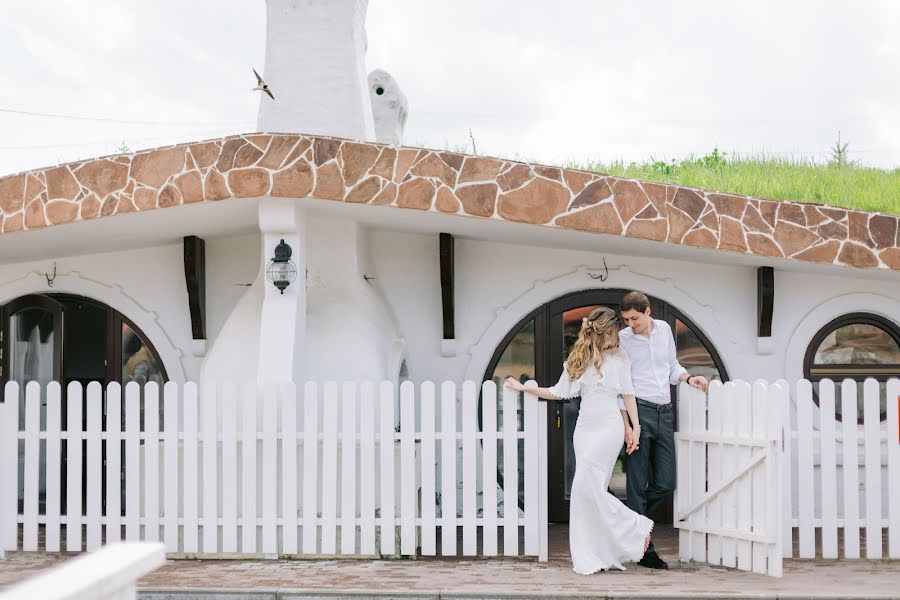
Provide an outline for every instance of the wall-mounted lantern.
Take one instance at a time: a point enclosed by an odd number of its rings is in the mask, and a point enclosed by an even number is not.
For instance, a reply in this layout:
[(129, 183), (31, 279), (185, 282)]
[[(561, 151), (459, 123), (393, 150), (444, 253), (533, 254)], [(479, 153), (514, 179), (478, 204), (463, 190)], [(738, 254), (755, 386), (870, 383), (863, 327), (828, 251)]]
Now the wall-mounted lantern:
[(282, 238), (274, 251), (274, 256), (269, 262), (266, 271), (267, 280), (272, 283), (283, 294), (284, 290), (295, 280), (297, 275), (296, 266), (290, 258), (292, 254), (292, 249)]

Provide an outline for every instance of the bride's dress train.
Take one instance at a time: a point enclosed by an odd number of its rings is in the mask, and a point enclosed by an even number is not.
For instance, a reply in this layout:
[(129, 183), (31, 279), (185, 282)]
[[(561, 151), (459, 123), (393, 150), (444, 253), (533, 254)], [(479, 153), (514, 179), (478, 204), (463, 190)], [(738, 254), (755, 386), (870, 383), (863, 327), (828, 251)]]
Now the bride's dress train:
[(626, 358), (618, 353), (609, 353), (599, 373), (592, 364), (578, 380), (569, 382), (565, 369), (559, 382), (550, 390), (562, 399), (581, 395), (581, 404), (574, 434), (576, 468), (570, 496), (570, 547), (574, 570), (582, 575), (612, 568), (624, 570), (623, 562), (640, 560), (644, 553), (645, 540), (654, 526), (651, 520), (631, 510), (607, 491), (613, 469), (624, 439), (624, 426), (620, 412), (618, 394), (633, 394), (629, 365)]

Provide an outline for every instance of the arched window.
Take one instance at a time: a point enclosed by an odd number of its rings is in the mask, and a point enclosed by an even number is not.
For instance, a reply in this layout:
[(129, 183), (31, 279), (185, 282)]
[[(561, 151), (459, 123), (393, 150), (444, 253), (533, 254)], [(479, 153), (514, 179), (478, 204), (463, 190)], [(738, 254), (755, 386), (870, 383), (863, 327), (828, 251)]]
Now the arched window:
[[(843, 420), (840, 382), (847, 378), (861, 383), (870, 377), (880, 382), (881, 400), (881, 420), (886, 418), (886, 383), (888, 379), (900, 376), (900, 329), (895, 323), (876, 315), (865, 313), (852, 313), (840, 317), (830, 322), (815, 335), (808, 347), (804, 361), (804, 376), (813, 383), (816, 401), (818, 402), (818, 383), (823, 379), (831, 379), (837, 384), (835, 389), (836, 419)], [(863, 395), (858, 393), (856, 420), (861, 423), (863, 418)]]

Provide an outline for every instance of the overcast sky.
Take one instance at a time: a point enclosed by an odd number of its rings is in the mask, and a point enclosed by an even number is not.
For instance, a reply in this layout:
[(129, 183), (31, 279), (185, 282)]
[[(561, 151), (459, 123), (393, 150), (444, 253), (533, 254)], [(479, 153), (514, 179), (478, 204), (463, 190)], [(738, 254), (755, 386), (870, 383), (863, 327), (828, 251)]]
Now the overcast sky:
[[(472, 130), (479, 153), (545, 161), (668, 159), (707, 152), (716, 146), (727, 152), (826, 157), (838, 134), (850, 144), (851, 158), (882, 168), (900, 168), (900, 2), (893, 0), (682, 0), (607, 1), (603, 0), (370, 0), (368, 14), (368, 68), (383, 67), (395, 76), (411, 104), (404, 142), (415, 146), (462, 148)], [(114, 152), (123, 143), (134, 150), (255, 130), (258, 96), (248, 91), (253, 83), (251, 67), (264, 68), (265, 0), (0, 0), (0, 175)], [(21, 115), (8, 110), (108, 119), (103, 121)]]

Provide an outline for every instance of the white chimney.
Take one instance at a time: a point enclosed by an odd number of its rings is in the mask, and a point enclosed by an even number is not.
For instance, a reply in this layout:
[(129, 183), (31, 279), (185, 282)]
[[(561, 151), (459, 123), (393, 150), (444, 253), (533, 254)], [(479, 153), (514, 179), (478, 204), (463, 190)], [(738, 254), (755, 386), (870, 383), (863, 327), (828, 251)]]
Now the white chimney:
[(365, 65), (366, 38), (365, 25), (368, 0), (267, 0), (267, 31), (265, 69), (260, 73), (274, 95), (274, 100), (261, 92), (257, 128), (261, 132), (288, 132), (326, 135), (368, 141), (376, 140), (373, 116)]

